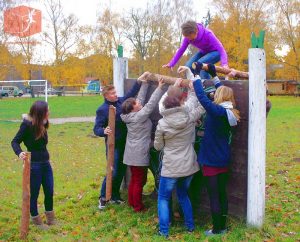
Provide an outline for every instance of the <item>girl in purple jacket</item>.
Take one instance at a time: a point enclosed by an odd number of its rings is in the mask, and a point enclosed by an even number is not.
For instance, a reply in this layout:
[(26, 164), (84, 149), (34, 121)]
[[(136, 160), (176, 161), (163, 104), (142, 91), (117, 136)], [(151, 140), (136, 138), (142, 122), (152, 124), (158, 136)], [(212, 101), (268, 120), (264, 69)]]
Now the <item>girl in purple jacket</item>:
[[(206, 63), (210, 63), (214, 64), (221, 60), (222, 67), (228, 68), (228, 61), (227, 54), (222, 44), (214, 34), (212, 31), (206, 28), (202, 24), (192, 21), (188, 21), (181, 26), (181, 27), (184, 38), (180, 48), (179, 48), (174, 56), (169, 63), (162, 66), (165, 68), (173, 68), (181, 57), (189, 45), (190, 44), (194, 46), (200, 50), (195, 55), (191, 57), (185, 65), (191, 69), (193, 62)], [(210, 75), (206, 72), (202, 70), (200, 74), (201, 79), (210, 79)]]

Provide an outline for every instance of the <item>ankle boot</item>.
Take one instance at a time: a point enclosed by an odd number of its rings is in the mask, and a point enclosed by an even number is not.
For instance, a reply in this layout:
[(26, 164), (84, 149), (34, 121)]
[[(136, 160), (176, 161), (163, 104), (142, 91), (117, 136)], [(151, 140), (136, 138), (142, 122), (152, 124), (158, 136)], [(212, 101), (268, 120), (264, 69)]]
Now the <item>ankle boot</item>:
[(41, 217), (39, 216), (41, 215), (36, 215), (38, 216), (33, 216), (31, 217), (32, 223), (40, 229), (44, 230), (48, 229), (48, 226), (44, 224)]
[(45, 211), (46, 218), (47, 224), (47, 225), (52, 226), (50, 225), (55, 225), (57, 224), (57, 220), (56, 222), (54, 211)]

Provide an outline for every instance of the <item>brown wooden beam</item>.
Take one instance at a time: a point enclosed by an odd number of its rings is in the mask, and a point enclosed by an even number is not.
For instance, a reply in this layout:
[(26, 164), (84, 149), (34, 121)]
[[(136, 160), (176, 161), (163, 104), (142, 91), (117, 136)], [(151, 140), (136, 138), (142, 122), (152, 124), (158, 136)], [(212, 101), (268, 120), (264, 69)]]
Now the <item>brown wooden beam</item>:
[[(138, 79), (146, 79), (146, 80), (158, 82), (159, 78), (163, 78), (166, 84), (173, 85), (176, 81), (179, 78), (173, 77), (152, 73), (145, 73)], [(219, 66), (215, 66), (216, 68), (217, 73), (227, 74), (231, 74), (238, 78), (246, 79), (249, 77), (248, 72), (244, 72), (232, 69), (224, 68)], [(181, 85), (187, 87), (189, 86), (190, 80), (184, 79), (183, 80)], [(207, 64), (203, 64), (203, 70), (207, 70), (208, 68)]]
[(26, 152), (26, 157), (23, 164), (23, 172), (22, 185), (23, 189), (22, 196), (22, 210), (21, 221), (20, 232), (20, 236), (22, 240), (25, 240), (28, 234), (29, 229), (30, 215), (30, 166), (31, 154), (30, 152)]
[(108, 148), (107, 157), (107, 163), (106, 182), (106, 201), (108, 201), (111, 199), (112, 193), (112, 176), (114, 164), (114, 160), (115, 140), (115, 124), (116, 112), (116, 108), (112, 105), (110, 105), (109, 108), (109, 116), (108, 125), (112, 131), (110, 135), (108, 135), (107, 144)]

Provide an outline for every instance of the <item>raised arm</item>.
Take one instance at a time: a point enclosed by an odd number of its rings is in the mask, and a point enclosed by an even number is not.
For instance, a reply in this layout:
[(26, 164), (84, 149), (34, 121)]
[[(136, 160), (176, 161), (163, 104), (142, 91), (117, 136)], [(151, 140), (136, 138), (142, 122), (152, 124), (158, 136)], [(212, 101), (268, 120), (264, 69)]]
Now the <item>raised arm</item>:
[(164, 92), (162, 89), (162, 85), (160, 83), (159, 85), (153, 93), (150, 98), (146, 105), (136, 114), (136, 118), (140, 121), (142, 121), (146, 120), (153, 111), (156, 106), (161, 98)]
[(202, 84), (200, 79), (194, 81), (193, 84), (196, 95), (201, 105), (203, 106), (207, 113), (208, 113), (214, 116), (226, 116), (226, 109), (223, 107), (212, 102), (206, 95), (206, 94), (203, 89)]
[(182, 43), (180, 47), (177, 51), (173, 58), (172, 57), (171, 61), (167, 64), (171, 67), (175, 66), (178, 61), (181, 57), (187, 48), (189, 44), (189, 42), (187, 38), (184, 38)]
[(141, 104), (142, 105), (144, 105), (148, 89), (149, 85), (149, 83), (143, 82), (140, 89), (138, 94), (137, 99)]

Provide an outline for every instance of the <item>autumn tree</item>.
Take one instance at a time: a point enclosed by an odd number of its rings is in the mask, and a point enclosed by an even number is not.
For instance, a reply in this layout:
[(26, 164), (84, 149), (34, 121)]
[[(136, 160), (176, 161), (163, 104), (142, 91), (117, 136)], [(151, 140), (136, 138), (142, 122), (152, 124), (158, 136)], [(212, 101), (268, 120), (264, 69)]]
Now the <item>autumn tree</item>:
[(44, 40), (53, 48), (55, 56), (55, 62), (59, 63), (63, 61), (71, 51), (73, 46), (77, 43), (78, 37), (78, 19), (75, 15), (71, 14), (67, 16), (64, 15), (62, 6), (60, 0), (45, 0), (45, 5), (49, 20), (48, 24), (48, 28), (44, 33)]
[(138, 60), (139, 64), (139, 73), (144, 72), (145, 68), (144, 69), (145, 60), (149, 53), (149, 48), (151, 47), (155, 34), (155, 30), (154, 32), (155, 27), (153, 21), (153, 16), (151, 13), (151, 9), (149, 5), (147, 5), (146, 9), (131, 9), (128, 15), (123, 19), (124, 27), (124, 33), (126, 37), (133, 45), (134, 51), (137, 55)]
[(284, 64), (284, 69), (276, 73), (281, 75), (285, 79), (300, 79), (300, 2), (297, 0), (274, 0), (275, 4), (275, 10), (277, 10), (276, 22), (277, 36), (279, 40), (278, 46), (279, 48), (287, 44), (289, 51), (284, 58), (277, 57), (278, 61)]
[(238, 1), (230, 0), (214, 0), (212, 3), (217, 10), (217, 14), (213, 17), (209, 26), (220, 40), (224, 46), (227, 52), (230, 67), (246, 71), (248, 68), (247, 64), (248, 62), (248, 50), (251, 46), (250, 41), (251, 32), (258, 34), (260, 30), (266, 30), (265, 47), (266, 51), (274, 51), (274, 46), (272, 42), (267, 41), (268, 35), (273, 33), (270, 28), (271, 14), (268, 10), (270, 7), (270, 0), (242, 0)]
[(124, 41), (123, 28), (121, 23), (122, 21), (121, 16), (118, 12), (113, 12), (110, 7), (106, 7), (103, 12), (100, 13), (97, 20), (96, 31), (95, 29), (96, 34), (96, 38), (92, 43), (95, 54), (104, 54), (111, 57), (115, 55), (117, 51), (118, 45), (121, 45)]

